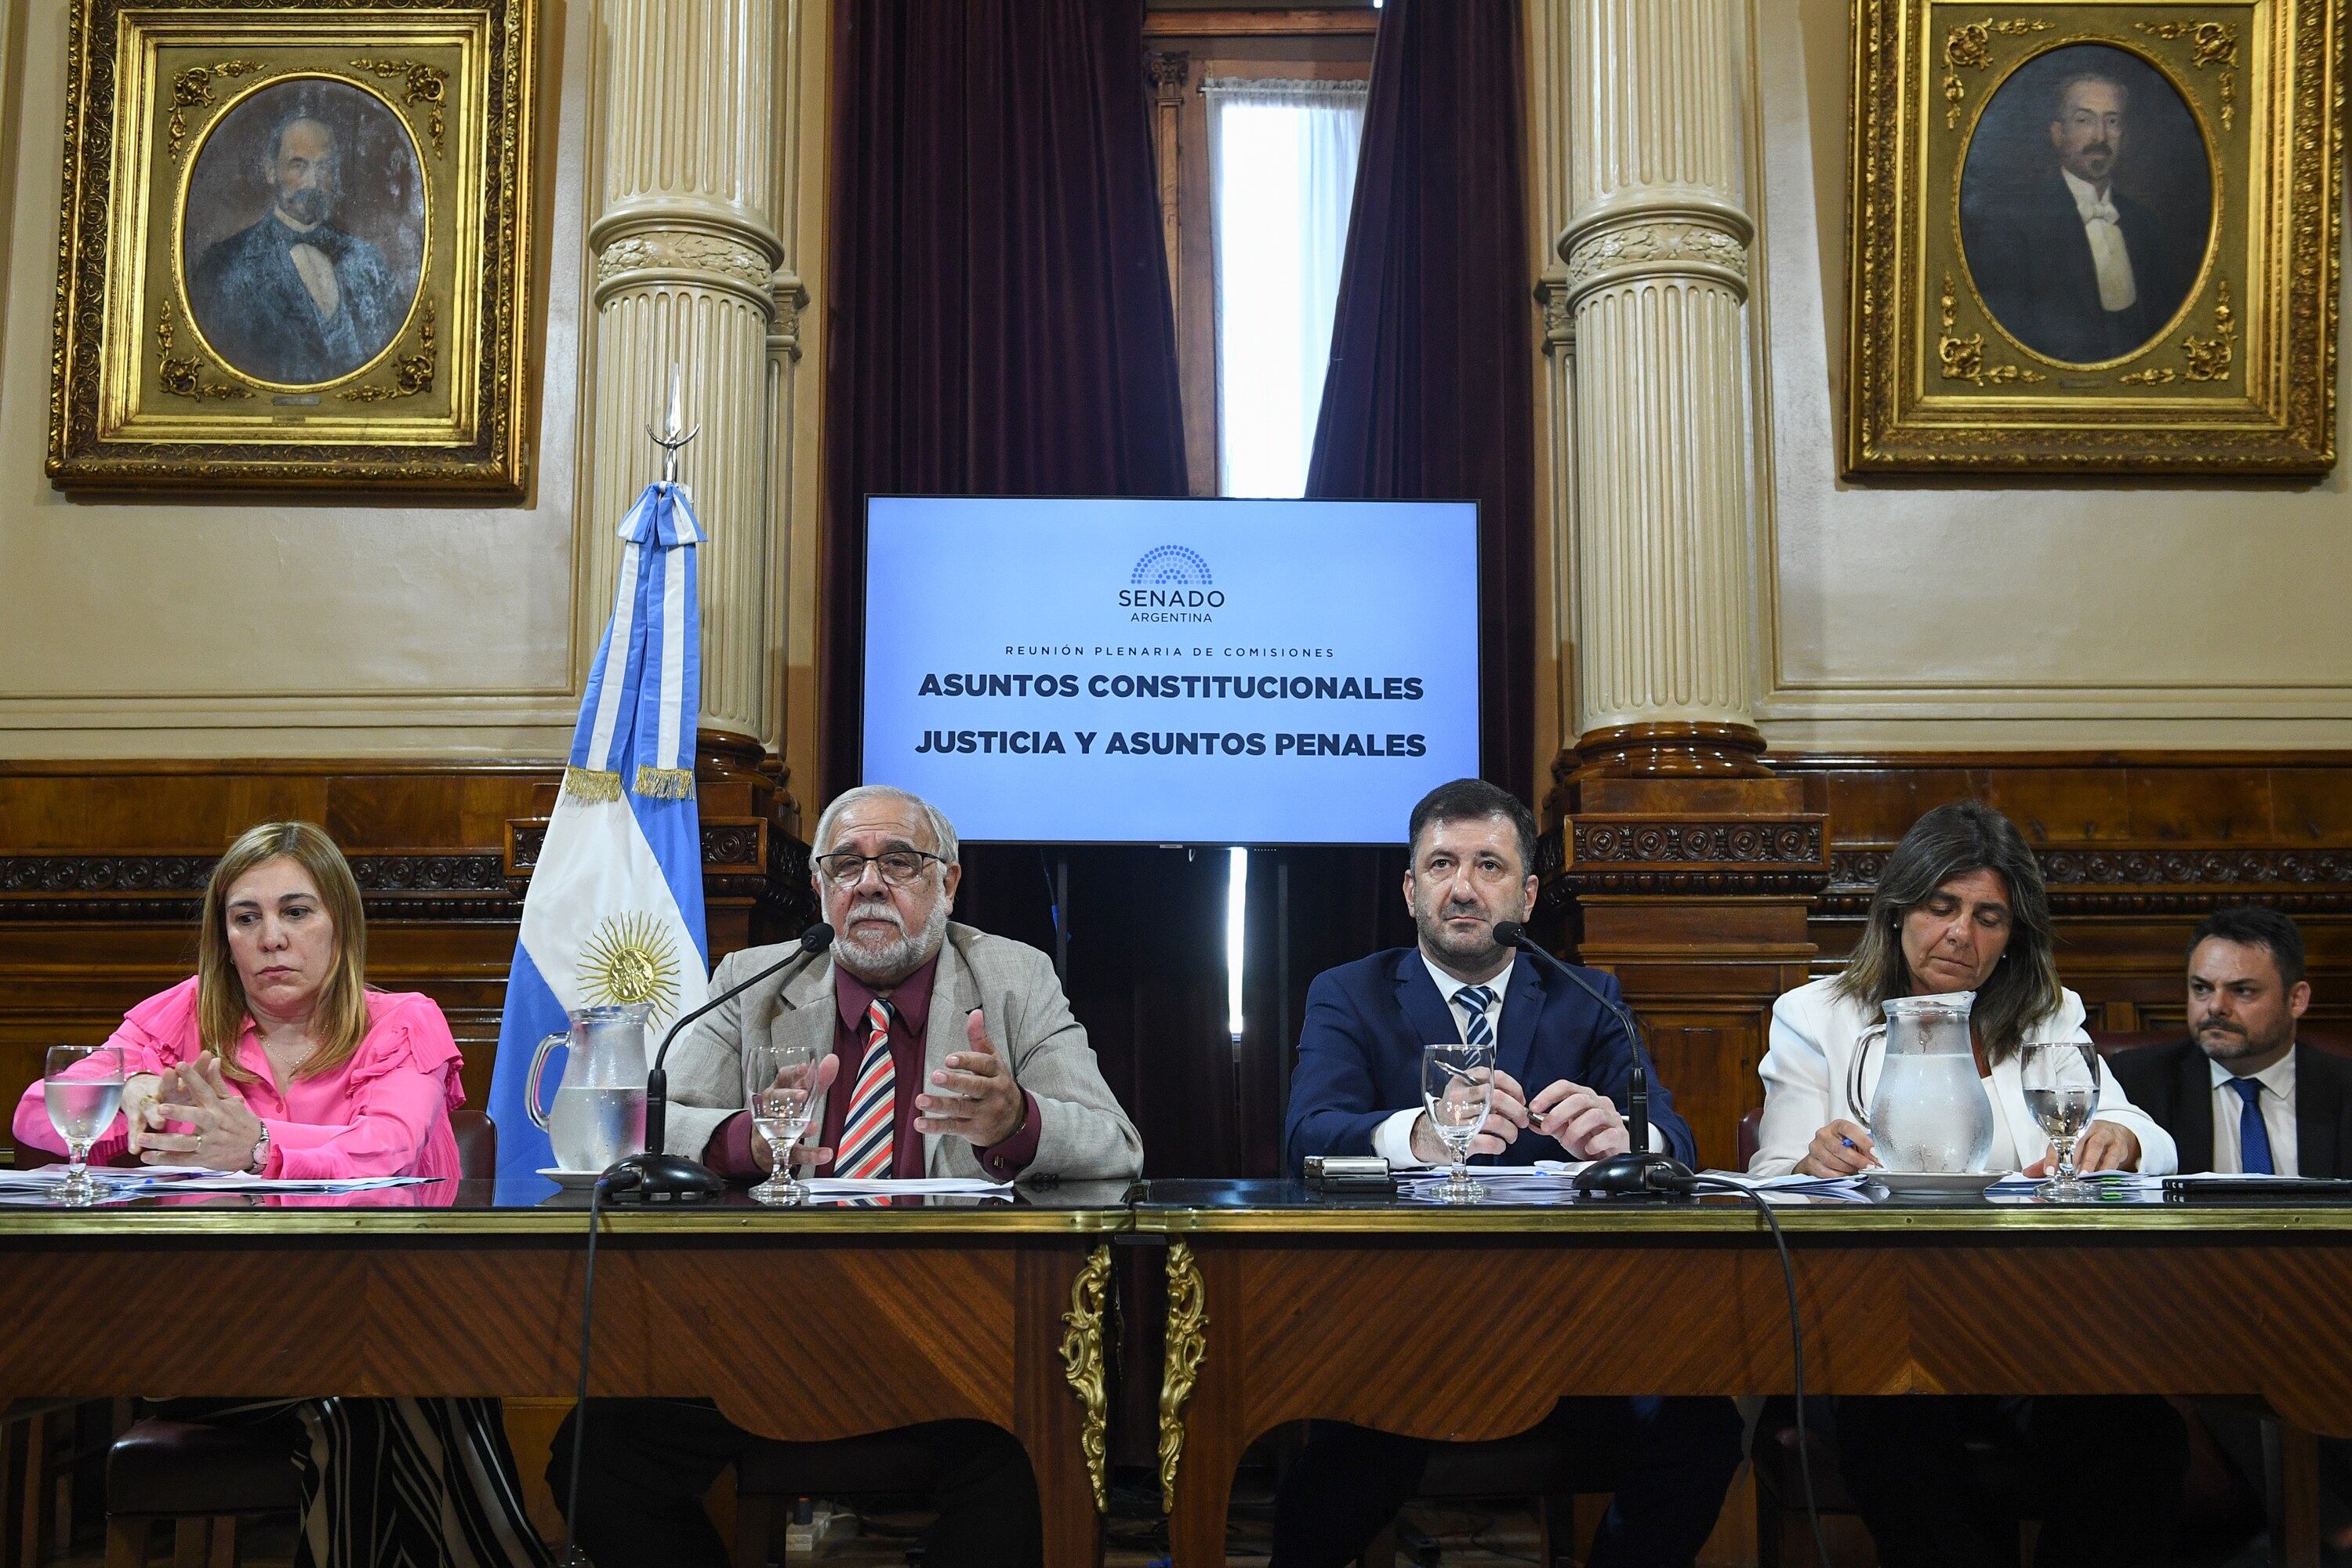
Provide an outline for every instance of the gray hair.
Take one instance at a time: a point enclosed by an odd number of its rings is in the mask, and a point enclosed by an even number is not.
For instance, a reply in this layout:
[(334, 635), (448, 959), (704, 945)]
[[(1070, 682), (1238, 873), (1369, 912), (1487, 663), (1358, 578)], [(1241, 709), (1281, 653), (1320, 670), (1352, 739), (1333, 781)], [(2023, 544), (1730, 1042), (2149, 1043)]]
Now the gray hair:
[(958, 835), (943, 814), (920, 796), (900, 787), (885, 784), (863, 784), (844, 792), (828, 804), (818, 819), (812, 843), (813, 858), (830, 852), (832, 834), (839, 815), (847, 807), (869, 799), (891, 799), (914, 806), (920, 813), (934, 835), (936, 851), (948, 865), (960, 865)]
[(2129, 84), (2111, 70), (2098, 68), (2085, 68), (2073, 70), (2061, 77), (2052, 89), (2050, 100), (2050, 119), (2054, 122), (2063, 118), (2073, 89), (2083, 83), (2095, 81), (2113, 88), (2121, 100), (2123, 109), (2128, 112), (2131, 92)]

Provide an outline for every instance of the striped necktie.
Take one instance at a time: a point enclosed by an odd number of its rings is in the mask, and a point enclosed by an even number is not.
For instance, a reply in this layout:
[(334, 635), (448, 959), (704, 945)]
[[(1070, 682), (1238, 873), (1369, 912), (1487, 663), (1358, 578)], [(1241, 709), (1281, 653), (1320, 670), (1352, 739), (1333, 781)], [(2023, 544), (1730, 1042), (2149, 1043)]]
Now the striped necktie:
[(1466, 1045), (1484, 1046), (1494, 1042), (1494, 1035), (1486, 1015), (1496, 997), (1494, 989), (1486, 986), (1465, 986), (1456, 991), (1452, 1000), (1465, 1013), (1464, 1038)]
[(893, 1168), (897, 1077), (890, 1049), (890, 1006), (877, 997), (870, 1003), (866, 1014), (867, 1037), (844, 1125), (841, 1151), (835, 1163), (835, 1175), (854, 1179), (887, 1178)]

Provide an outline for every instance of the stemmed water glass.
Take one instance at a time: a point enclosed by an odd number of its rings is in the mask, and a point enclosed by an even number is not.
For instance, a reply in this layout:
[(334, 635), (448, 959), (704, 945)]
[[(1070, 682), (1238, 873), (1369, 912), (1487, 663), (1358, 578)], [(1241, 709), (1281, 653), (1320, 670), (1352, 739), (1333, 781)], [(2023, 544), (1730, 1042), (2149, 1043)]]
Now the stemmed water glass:
[(1494, 1044), (1472, 1045), (1459, 1043), (1428, 1044), (1423, 1051), (1423, 1090), (1425, 1110), (1433, 1127), (1451, 1155), (1450, 1180), (1435, 1195), (1444, 1203), (1477, 1203), (1486, 1197), (1486, 1188), (1471, 1180), (1466, 1164), (1469, 1145), (1484, 1126), (1491, 1109), (1496, 1053)]
[(43, 1084), (46, 1107), (52, 1124), (69, 1150), (69, 1165), (67, 1176), (57, 1191), (59, 1202), (84, 1205), (96, 1200), (100, 1189), (88, 1169), (88, 1150), (116, 1120), (126, 1081), (121, 1049), (110, 1044), (97, 1046), (63, 1045), (50, 1047), (47, 1052)]
[(2047, 1200), (2078, 1200), (2097, 1195), (2095, 1187), (2079, 1178), (2074, 1163), (2075, 1144), (2096, 1111), (2099, 1089), (2094, 1047), (2087, 1041), (2027, 1042), (2021, 1047), (2021, 1081), (2028, 1108), (2052, 1143), (2053, 1163), (2051, 1176), (2035, 1189), (2035, 1196)]
[(792, 1151), (804, 1134), (820, 1099), (816, 1088), (817, 1069), (827, 1050), (816, 1044), (748, 1044), (743, 1051), (746, 1104), (757, 1131), (773, 1152), (774, 1161), (770, 1179), (751, 1190), (751, 1197), (763, 1204), (791, 1206), (803, 1201), (809, 1190), (793, 1176)]

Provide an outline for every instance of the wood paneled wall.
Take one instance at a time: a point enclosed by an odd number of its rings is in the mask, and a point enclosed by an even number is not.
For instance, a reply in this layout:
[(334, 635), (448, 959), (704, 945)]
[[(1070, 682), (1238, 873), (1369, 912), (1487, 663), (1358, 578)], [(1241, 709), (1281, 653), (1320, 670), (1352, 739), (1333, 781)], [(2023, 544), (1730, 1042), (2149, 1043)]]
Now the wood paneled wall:
[[(1950, 800), (1978, 799), (2009, 815), (2036, 850), (2053, 900), (2063, 979), (2084, 998), (2095, 1030), (2167, 1030), (2182, 1026), (2186, 943), (2196, 922), (2223, 902), (2263, 902), (2293, 913), (2305, 938), (2315, 995), (2309, 1023), (2341, 1033), (2352, 1024), (2352, 752), (2032, 752), (1782, 755), (1768, 758), (1783, 799), (1768, 813), (1739, 816), (1627, 811), (1610, 795), (1627, 786), (1563, 777), (1546, 892), (1562, 942), (1618, 974), (1649, 1025), (1661, 1068), (1695, 1126), (1707, 1163), (1730, 1164), (1738, 1118), (1762, 1100), (1756, 1070), (1768, 1039), (1771, 985), (1734, 984), (1776, 973), (1778, 986), (1835, 971), (1853, 947), (1881, 860), (1922, 812)], [(1801, 931), (1772, 918), (1793, 896), (1808, 909)]]
[[(128, 1006), (193, 972), (196, 910), (213, 860), (236, 836), (258, 821), (300, 818), (322, 825), (351, 858), (369, 914), (369, 981), (383, 989), (425, 991), (440, 1004), (464, 1052), (467, 1102), (485, 1104), (524, 892), (562, 773), (547, 763), (299, 761), (237, 763), (0, 763), (0, 1089), (10, 1100), (37, 1076), (47, 1045), (104, 1038)], [(798, 929), (811, 915), (803, 848), (787, 831), (781, 795), (764, 775), (713, 766), (700, 779), (706, 903), (714, 955)]]

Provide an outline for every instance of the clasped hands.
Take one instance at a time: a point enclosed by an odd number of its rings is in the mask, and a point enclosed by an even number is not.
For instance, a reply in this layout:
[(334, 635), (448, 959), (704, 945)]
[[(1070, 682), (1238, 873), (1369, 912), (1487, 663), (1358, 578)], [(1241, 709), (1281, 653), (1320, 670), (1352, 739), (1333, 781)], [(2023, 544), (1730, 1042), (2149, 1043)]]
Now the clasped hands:
[[(1792, 1167), (1795, 1173), (1832, 1178), (1862, 1174), (1880, 1167), (1870, 1133), (1853, 1121), (1838, 1119), (1818, 1130), (1805, 1155)], [(2075, 1167), (2079, 1173), (2137, 1169), (2142, 1153), (2138, 1139), (2129, 1130), (2111, 1121), (2095, 1121), (2088, 1124), (2075, 1147)], [(2049, 1174), (2050, 1160), (2046, 1154), (2021, 1173), (2031, 1177)]]
[[(948, 1056), (916, 1099), (916, 1132), (963, 1138), (981, 1150), (1003, 1143), (1019, 1131), (1025, 1110), (1025, 1098), (1009, 1065), (988, 1039), (982, 1012), (975, 1007), (965, 1015), (966, 1049)], [(835, 1152), (803, 1142), (794, 1146), (792, 1156), (793, 1165), (813, 1168), (831, 1163)], [(824, 1093), (839, 1074), (839, 1057), (829, 1054), (816, 1066), (816, 1093)], [(754, 1154), (763, 1167), (773, 1169), (773, 1152), (755, 1130)]]
[[(1556, 1140), (1573, 1160), (1598, 1160), (1630, 1149), (1630, 1134), (1614, 1103), (1592, 1089), (1564, 1079), (1556, 1080), (1529, 1100), (1517, 1080), (1499, 1069), (1493, 1072), (1491, 1107), (1487, 1121), (1467, 1147), (1469, 1156), (1498, 1155), (1513, 1143), (1522, 1130), (1530, 1130)], [(1425, 1111), (1412, 1124), (1411, 1145), (1414, 1157), (1431, 1164), (1446, 1163), (1452, 1157)]]
[[(262, 1133), (262, 1121), (225, 1079), (218, 1058), (207, 1054), (168, 1068), (162, 1074), (139, 1074), (126, 1081), (121, 1106), (128, 1131), (128, 1147), (144, 1164), (190, 1166), (223, 1171), (243, 1171), (249, 1167)], [(190, 1131), (168, 1131), (168, 1123), (179, 1123)]]

